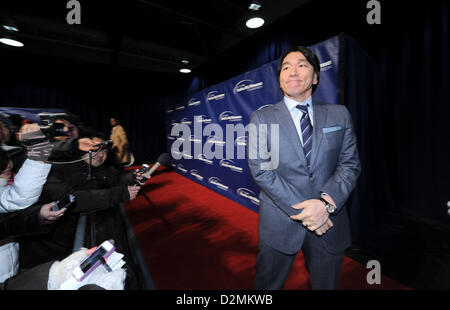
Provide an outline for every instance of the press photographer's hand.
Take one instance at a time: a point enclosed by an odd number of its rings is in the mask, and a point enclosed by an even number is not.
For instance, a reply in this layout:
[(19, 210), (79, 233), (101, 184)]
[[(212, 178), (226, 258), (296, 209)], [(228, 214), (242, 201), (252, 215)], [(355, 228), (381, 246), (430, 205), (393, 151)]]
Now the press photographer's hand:
[(128, 190), (130, 198), (130, 200), (133, 200), (137, 196), (139, 191), (141, 187), (136, 185), (132, 185), (134, 186), (128, 186)]
[(151, 178), (151, 176), (143, 176), (143, 175), (140, 171), (140, 169), (135, 169), (134, 174), (135, 174), (135, 178), (136, 182), (137, 182), (141, 185), (143, 185), (147, 180)]
[(27, 156), (29, 159), (41, 162), (46, 162), (48, 159), (54, 147), (40, 129), (40, 128), (36, 123), (23, 125), (18, 133), (18, 137), (26, 147), (27, 151)]
[(99, 148), (99, 146), (95, 146), (96, 144), (92, 139), (88, 138), (82, 138), (78, 140), (78, 146), (79, 150), (86, 152), (91, 151), (97, 151)]
[(57, 204), (55, 203), (57, 202), (53, 202), (44, 205), (41, 207), (40, 212), (39, 214), (41, 219), (45, 221), (46, 225), (58, 219), (62, 216), (64, 215), (65, 208), (57, 211), (52, 211), (52, 207)]
[(40, 136), (38, 137), (44, 137), (44, 136), (42, 132), (40, 132), (40, 128), (38, 124), (34, 123), (32, 124), (27, 124), (23, 125), (17, 135), (18, 139), (21, 141), (22, 141), (30, 136), (30, 133), (37, 134)]

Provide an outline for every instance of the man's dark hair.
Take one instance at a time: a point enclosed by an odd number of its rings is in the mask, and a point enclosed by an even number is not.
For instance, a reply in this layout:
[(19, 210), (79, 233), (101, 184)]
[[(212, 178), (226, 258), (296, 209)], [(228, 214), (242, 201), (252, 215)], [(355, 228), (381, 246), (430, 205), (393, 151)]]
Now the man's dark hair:
[[(84, 126), (80, 128), (79, 138), (99, 138), (103, 140), (103, 141), (107, 141), (107, 138), (105, 134), (94, 128), (89, 126)], [(108, 151), (107, 157), (102, 166), (114, 166), (115, 157), (114, 152), (109, 146), (105, 146)]]
[(72, 114), (68, 114), (63, 118), (65, 119), (71, 123), (73, 125), (78, 126), (80, 122), (80, 118), (79, 115)]
[(313, 94), (318, 85), (320, 80), (320, 62), (316, 54), (313, 53), (309, 48), (302, 46), (293, 46), (287, 50), (281, 55), (278, 63), (277, 72), (277, 78), (279, 79), (281, 71), (282, 66), (285, 58), (288, 54), (294, 52), (298, 52), (302, 53), (310, 64), (312, 65), (317, 77), (317, 84), (313, 84), (312, 87), (312, 92)]
[(109, 118), (111, 119), (115, 119), (115, 121), (119, 124), (120, 124), (120, 120), (117, 115), (114, 115)]
[(107, 140), (106, 137), (106, 135), (96, 129), (92, 127), (87, 126), (83, 126), (85, 127), (80, 128), (79, 138), (92, 138), (96, 137), (101, 139), (105, 141)]
[(12, 114), (8, 116), (12, 124), (15, 128), (16, 129), (20, 129), (22, 125), (22, 123), (24, 119), (24, 117), (19, 114)]

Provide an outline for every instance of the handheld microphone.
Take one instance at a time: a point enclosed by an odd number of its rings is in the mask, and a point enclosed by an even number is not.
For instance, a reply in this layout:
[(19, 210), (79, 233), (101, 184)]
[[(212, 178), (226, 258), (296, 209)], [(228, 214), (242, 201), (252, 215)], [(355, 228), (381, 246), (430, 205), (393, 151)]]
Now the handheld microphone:
[(141, 165), (143, 166), (135, 173), (137, 174), (139, 173), (144, 174), (150, 170), (150, 166), (146, 164)]
[(146, 164), (145, 164), (140, 168), (138, 172), (141, 172), (143, 179), (138, 183), (142, 184), (149, 178), (158, 167), (163, 166), (167, 166), (169, 162), (170, 158), (168, 154), (169, 153), (163, 153), (158, 157), (157, 161), (151, 168)]
[(164, 166), (164, 167), (168, 165), (170, 158), (168, 154), (169, 153), (163, 153), (158, 157), (157, 161), (146, 174), (146, 175), (150, 176), (159, 166)]
[(136, 182), (134, 185), (142, 185), (147, 179), (148, 181), (148, 177), (145, 177), (144, 174), (148, 172), (150, 170), (150, 166), (146, 164), (143, 164), (139, 170), (135, 172), (135, 176), (137, 177), (137, 176), (140, 172), (142, 179), (138, 181), (137, 179)]
[(108, 147), (108, 146), (113, 144), (113, 141), (111, 140), (106, 140), (106, 141), (99, 143), (95, 144), (94, 147), (104, 146)]

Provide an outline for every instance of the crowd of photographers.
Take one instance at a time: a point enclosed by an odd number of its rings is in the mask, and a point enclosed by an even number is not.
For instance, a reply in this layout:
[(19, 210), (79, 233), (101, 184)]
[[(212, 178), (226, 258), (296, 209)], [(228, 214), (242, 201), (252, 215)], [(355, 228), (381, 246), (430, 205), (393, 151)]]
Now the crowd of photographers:
[[(97, 245), (106, 240), (114, 240), (116, 251), (125, 254), (125, 262), (130, 254), (125, 238), (126, 234), (121, 227), (120, 203), (126, 202), (135, 198), (140, 188), (141, 175), (135, 171), (127, 171), (115, 163), (114, 152), (103, 134), (86, 126), (80, 127), (70, 115), (53, 119), (51, 127), (44, 128), (16, 116), (0, 116), (0, 289), (60, 289), (62, 284), (72, 276), (71, 272), (90, 252), (84, 247)], [(132, 287), (136, 276), (131, 268), (123, 268), (110, 272), (104, 268), (97, 268), (82, 289), (123, 289), (127, 285)], [(73, 248), (78, 225), (81, 215), (88, 219), (88, 232), (80, 249)], [(70, 194), (73, 199), (71, 204), (63, 206), (57, 203), (66, 199)]]

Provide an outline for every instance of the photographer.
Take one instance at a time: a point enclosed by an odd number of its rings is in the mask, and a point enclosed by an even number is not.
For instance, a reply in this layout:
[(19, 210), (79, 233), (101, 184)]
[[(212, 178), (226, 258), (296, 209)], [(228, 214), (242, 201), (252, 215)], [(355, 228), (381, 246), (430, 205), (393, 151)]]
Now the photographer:
[[(6, 186), (0, 188), (0, 213), (8, 212), (25, 208), (35, 203), (38, 199), (42, 191), (42, 187), (46, 181), (47, 176), (51, 169), (51, 165), (43, 162), (47, 160), (53, 148), (40, 130), (38, 124), (27, 124), (21, 128), (19, 135), (19, 139), (26, 143), (33, 141), (38, 141), (32, 145), (28, 144), (26, 148), (27, 150), (27, 158), (15, 177), (12, 185)], [(0, 158), (4, 163), (7, 158), (7, 153), (1, 149)], [(10, 164), (8, 160), (6, 165)]]
[[(51, 223), (64, 215), (65, 209), (54, 211), (55, 202), (42, 205), (38, 204), (16, 211), (8, 212), (13, 209), (10, 204), (14, 202), (13, 197), (9, 205), (1, 204), (9, 209), (3, 208), (8, 213), (0, 213), (0, 289), (58, 289), (65, 280), (70, 278), (73, 264), (79, 264), (89, 253), (84, 249), (72, 254), (60, 262), (51, 261), (43, 264), (19, 274), (18, 244), (16, 240), (17, 236), (43, 234), (49, 231)], [(7, 153), (0, 148), (0, 180), (6, 180), (1, 184), (3, 193), (18, 193), (30, 197), (22, 184), (22, 175), (30, 173), (33, 178), (36, 172), (28, 170), (29, 162), (25, 163), (14, 182), (14, 186), (6, 186), (11, 177), (12, 162)], [(109, 274), (104, 270), (99, 269), (84, 289), (124, 289), (125, 270), (121, 269)], [(25, 126), (20, 133), (21, 137), (25, 140), (30, 139), (44, 139), (28, 149), (32, 163), (36, 159), (46, 160), (52, 148), (48, 144), (37, 126)], [(28, 203), (19, 205), (25, 207)], [(41, 187), (43, 182), (39, 182)]]
[[(46, 232), (47, 224), (63, 215), (64, 211), (50, 211), (54, 203), (30, 206), (38, 200), (43, 185), (50, 170), (50, 165), (40, 162), (47, 159), (52, 147), (44, 138), (41, 142), (27, 148), (29, 157), (16, 175), (12, 184), (8, 185), (11, 178), (13, 164), (7, 152), (0, 148), (0, 267), (0, 282), (16, 274), (18, 270), (18, 243), (11, 237), (29, 233), (39, 233)], [(43, 137), (37, 124), (23, 126), (18, 136), (26, 142), (32, 139), (42, 139)]]
[(45, 205), (37, 204), (18, 211), (0, 214), (0, 283), (13, 276), (16, 275), (19, 269), (19, 246), (15, 238), (20, 235), (47, 233), (49, 229), (49, 224), (61, 217), (64, 213), (64, 210), (52, 211), (52, 207), (56, 204), (53, 202)]
[(68, 115), (57, 117), (53, 119), (52, 123), (52, 127), (53, 133), (51, 134), (52, 138), (52, 141), (61, 141), (69, 139), (76, 138), (79, 136), (79, 130), (78, 125), (77, 116), (72, 114), (68, 114)]
[(0, 114), (0, 143), (3, 150), (7, 151), (13, 164), (12, 168), (15, 175), (23, 164), (27, 157), (26, 148), (23, 144), (18, 138), (20, 130), (22, 127), (23, 117), (17, 114), (13, 114), (8, 116)]
[[(117, 220), (118, 212), (117, 205), (135, 198), (140, 188), (139, 186), (134, 186), (137, 177), (132, 173), (126, 173), (113, 167), (111, 158), (110, 150), (106, 148), (99, 149), (98, 144), (102, 144), (105, 140), (103, 134), (92, 132), (83, 138), (71, 139), (55, 143), (55, 149), (52, 155), (52, 160), (56, 160), (53, 156), (61, 159), (75, 158), (82, 153), (82, 160), (64, 165), (54, 164), (40, 198), (41, 203), (58, 200), (70, 194), (75, 195), (75, 202), (71, 205), (70, 210), (66, 215), (53, 225), (49, 233), (44, 235), (21, 238), (20, 245), (20, 263), (21, 267), (29, 268), (41, 263), (55, 259), (61, 259), (71, 253), (78, 220), (81, 213), (88, 213), (97, 212), (95, 218), (95, 226), (97, 238), (100, 242), (109, 238), (111, 234), (117, 233), (117, 229), (104, 229), (106, 221), (112, 222)], [(92, 158), (90, 159), (86, 151), (92, 151)]]

